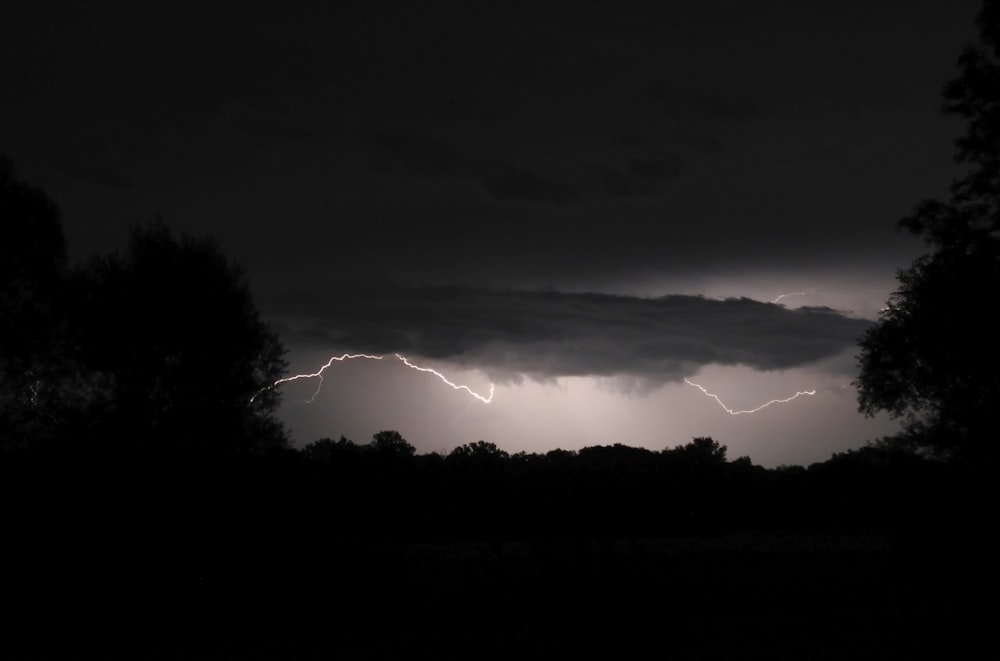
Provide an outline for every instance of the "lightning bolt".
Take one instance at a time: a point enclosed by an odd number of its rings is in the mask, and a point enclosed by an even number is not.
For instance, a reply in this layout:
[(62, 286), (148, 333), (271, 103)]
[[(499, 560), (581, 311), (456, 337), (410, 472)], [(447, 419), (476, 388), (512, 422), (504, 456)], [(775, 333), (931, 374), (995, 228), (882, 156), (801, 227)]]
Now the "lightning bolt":
[(494, 392), (494, 384), (490, 384), (489, 396), (484, 396), (475, 392), (466, 385), (456, 384), (447, 379), (444, 375), (430, 368), (418, 366), (413, 364), (405, 357), (397, 353), (395, 357), (405, 364), (406, 366), (418, 371), (430, 373), (436, 376), (442, 381), (456, 390), (463, 390), (484, 403), (489, 404), (492, 400)]
[(684, 381), (688, 384), (697, 388), (705, 395), (715, 400), (728, 414), (733, 415), (750, 414), (755, 413), (774, 404), (785, 403), (789, 402), (801, 396), (806, 395), (812, 396), (816, 394), (817, 390), (799, 391), (787, 398), (781, 399), (773, 399), (755, 408), (747, 410), (733, 410), (723, 403), (718, 396), (710, 392), (704, 387), (685, 378)]
[[(322, 388), (325, 371), (332, 366), (334, 362), (342, 362), (346, 360), (362, 359), (371, 360), (383, 360), (385, 355), (353, 354), (346, 353), (339, 356), (333, 356), (321, 367), (316, 372), (299, 374), (276, 380), (268, 389), (273, 388), (285, 383), (302, 379), (318, 379), (319, 382), (311, 397), (305, 403), (313, 403), (319, 394)], [(449, 386), (456, 390), (463, 390), (473, 397), (486, 404), (491, 403), (494, 393), (494, 384), (490, 384), (488, 395), (483, 395), (474, 391), (468, 386), (461, 384), (457, 384), (451, 381), (441, 373), (431, 368), (418, 365), (411, 362), (403, 355), (397, 353), (393, 356), (408, 367), (418, 371), (432, 374)], [(250, 399), (251, 403), (257, 395)]]
[[(848, 293), (830, 291), (823, 289), (826, 285), (811, 287), (801, 291), (793, 291), (780, 294), (768, 302), (775, 304), (786, 298), (794, 296), (805, 296), (814, 293), (825, 296), (856, 299), (863, 294), (875, 292), (887, 292), (892, 290), (884, 287), (868, 287)], [(875, 280), (867, 284), (877, 284), (883, 281)]]
[(784, 298), (792, 296), (804, 296), (813, 291), (817, 290), (819, 288), (811, 288), (806, 290), (786, 293), (780, 295), (774, 299), (769, 302), (775, 304), (782, 300)]
[(276, 380), (269, 388), (273, 388), (285, 383), (303, 379), (317, 378), (319, 382), (312, 396), (305, 403), (313, 403), (321, 391), (324, 380), (323, 372), (327, 369), (331, 367), (334, 362), (341, 362), (350, 359), (382, 360), (384, 356), (380, 356), (365, 354), (349, 354), (345, 353), (340, 356), (332, 356), (317, 372), (299, 374)]

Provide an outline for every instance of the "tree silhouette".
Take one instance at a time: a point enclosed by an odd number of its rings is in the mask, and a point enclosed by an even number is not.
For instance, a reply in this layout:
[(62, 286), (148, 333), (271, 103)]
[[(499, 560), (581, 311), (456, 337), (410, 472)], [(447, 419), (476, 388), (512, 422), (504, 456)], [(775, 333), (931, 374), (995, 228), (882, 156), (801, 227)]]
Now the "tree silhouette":
[(65, 403), (66, 395), (59, 387), (68, 373), (67, 348), (60, 333), (65, 329), (63, 285), (67, 268), (67, 248), (58, 208), (42, 191), (17, 180), (10, 160), (0, 155), (0, 442), (5, 448), (20, 447), (51, 435)]
[(10, 160), (0, 157), (0, 447), (7, 449), (76, 445), (95, 440), (107, 447), (125, 443), (133, 447), (194, 447), (220, 450), (253, 449), (286, 444), (284, 432), (274, 415), (280, 396), (271, 386), (284, 372), (283, 347), (256, 310), (244, 272), (226, 258), (212, 239), (175, 238), (163, 224), (133, 229), (126, 251), (92, 260), (85, 268), (70, 269), (66, 243), (57, 206), (41, 191), (17, 180)]
[(942, 457), (963, 461), (994, 461), (997, 455), (995, 406), (1000, 399), (1000, 326), (993, 311), (1000, 288), (1000, 2), (985, 0), (977, 19), (981, 43), (967, 47), (959, 59), (960, 75), (944, 87), (945, 109), (967, 119), (967, 133), (956, 141), (956, 160), (968, 165), (966, 173), (951, 184), (949, 201), (927, 200), (920, 203), (912, 215), (901, 220), (900, 226), (922, 237), (930, 250), (897, 275), (900, 283), (877, 322), (860, 340), (859, 409), (869, 416), (883, 410), (905, 421), (904, 441)]
[(177, 239), (163, 224), (156, 224), (148, 228), (133, 228), (126, 251), (93, 260), (77, 277), (74, 322), (83, 360), (90, 371), (106, 376), (106, 406), (96, 426), (103, 435), (135, 447), (201, 449), (219, 451), (246, 450), (285, 444), (284, 432), (274, 416), (280, 395), (271, 386), (285, 371), (284, 347), (257, 313), (244, 272), (228, 260), (214, 241), (183, 236)]
[(384, 430), (374, 434), (371, 442), (369, 446), (370, 450), (376, 453), (380, 456), (389, 457), (409, 458), (414, 456), (416, 449), (409, 442), (404, 439), (398, 431), (392, 430)]
[(338, 441), (328, 438), (323, 438), (308, 444), (301, 449), (301, 453), (307, 460), (324, 465), (328, 465), (349, 460), (356, 461), (361, 456), (363, 447), (356, 444), (349, 439), (342, 435)]
[(690, 443), (670, 449), (664, 449), (661, 453), (674, 463), (693, 469), (723, 466), (726, 462), (727, 446), (721, 444), (710, 437), (694, 437)]
[(447, 458), (448, 464), (471, 469), (491, 469), (503, 463), (509, 458), (509, 454), (501, 449), (494, 443), (482, 440), (457, 446), (449, 454)]

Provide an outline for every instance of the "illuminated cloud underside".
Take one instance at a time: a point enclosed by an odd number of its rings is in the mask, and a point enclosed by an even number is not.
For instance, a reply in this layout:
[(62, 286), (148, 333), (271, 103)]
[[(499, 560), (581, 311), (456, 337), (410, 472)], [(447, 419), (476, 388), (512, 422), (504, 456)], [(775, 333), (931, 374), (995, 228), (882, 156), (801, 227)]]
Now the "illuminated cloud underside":
[(715, 300), (686, 294), (654, 298), (588, 293), (447, 288), (382, 288), (376, 291), (359, 289), (337, 291), (329, 296), (337, 305), (315, 302), (316, 316), (281, 329), (294, 344), (376, 355), (399, 353), (484, 371), (496, 382), (518, 382), (525, 377), (541, 380), (570, 376), (630, 376), (653, 384), (680, 381), (707, 365), (742, 365), (759, 370), (777, 370), (812, 364), (835, 356), (852, 347), (872, 322), (847, 316), (828, 308), (791, 308), (742, 298)]

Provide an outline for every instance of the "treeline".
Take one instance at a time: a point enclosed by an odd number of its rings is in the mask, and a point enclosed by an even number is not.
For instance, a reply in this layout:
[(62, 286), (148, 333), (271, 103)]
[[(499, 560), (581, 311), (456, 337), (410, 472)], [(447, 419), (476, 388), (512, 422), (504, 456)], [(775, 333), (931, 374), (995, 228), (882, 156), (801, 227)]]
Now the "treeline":
[[(971, 562), (965, 550), (981, 548), (952, 534), (989, 530), (984, 517), (976, 527), (943, 525), (985, 512), (988, 482), (972, 489), (955, 467), (872, 445), (808, 467), (763, 468), (744, 458), (727, 460), (725, 447), (709, 437), (660, 451), (619, 445), (512, 455), (487, 442), (459, 446), (447, 454), (419, 454), (396, 432), (381, 432), (368, 444), (324, 438), (301, 449), (274, 448), (257, 453), (199, 454), (188, 451), (78, 454), (10, 450), (0, 458), (0, 486), (6, 543), (2, 573), (7, 599), (19, 607), (9, 624), (29, 651), (64, 645), (125, 649), (135, 658), (328, 658), (332, 657), (405, 658), (414, 644), (421, 650), (449, 649), (451, 659), (493, 644), (494, 620), (512, 622), (494, 644), (512, 653), (526, 639), (568, 644), (550, 625), (550, 608), (568, 614), (606, 645), (646, 644), (669, 621), (673, 649), (699, 650), (720, 621), (698, 615), (718, 611), (719, 602), (744, 605), (723, 626), (731, 628), (759, 608), (751, 634), (763, 637), (769, 617), (792, 618), (799, 607), (852, 615), (886, 595), (894, 595), (930, 563)], [(647, 591), (661, 596), (659, 610), (649, 611)], [(808, 641), (823, 632), (818, 623), (800, 637)], [(889, 618), (888, 644), (902, 626)], [(877, 607), (887, 617), (898, 613), (893, 605)], [(569, 641), (583, 651), (588, 637)], [(506, 613), (510, 601), (524, 617)], [(379, 657), (380, 644), (396, 645)]]
[[(104, 521), (111, 528), (133, 525), (176, 525), (178, 535), (200, 530), (215, 537), (212, 521), (223, 518), (234, 533), (242, 526), (310, 539), (424, 542), (546, 539), (587, 540), (723, 534), (751, 530), (831, 530), (852, 533), (914, 533), (938, 519), (976, 510), (972, 504), (954, 502), (971, 487), (967, 471), (882, 444), (871, 444), (812, 465), (763, 468), (746, 457), (728, 460), (725, 446), (710, 438), (696, 438), (687, 444), (658, 451), (619, 444), (535, 453), (507, 453), (494, 444), (481, 441), (457, 447), (448, 454), (420, 454), (396, 431), (383, 431), (365, 445), (344, 438), (319, 440), (300, 449), (274, 448), (260, 453), (198, 454), (187, 452), (77, 453), (7, 452), (1, 468), (9, 502), (19, 502), (22, 515), (76, 526)], [(88, 513), (78, 522), (81, 506)]]
[(359, 445), (347, 439), (325, 439), (306, 446), (300, 453), (301, 468), (307, 471), (313, 502), (351, 504), (337, 510), (343, 525), (375, 536), (479, 539), (655, 537), (665, 535), (719, 533), (732, 530), (830, 528), (864, 530), (896, 527), (935, 479), (947, 479), (943, 466), (885, 447), (871, 446), (837, 455), (820, 464), (766, 469), (744, 457), (728, 461), (725, 446), (706, 436), (661, 452), (619, 444), (587, 447), (576, 451), (554, 450), (544, 453), (510, 453), (484, 441), (459, 446), (445, 456), (434, 453), (420, 455), (395, 431), (377, 433), (369, 445)]

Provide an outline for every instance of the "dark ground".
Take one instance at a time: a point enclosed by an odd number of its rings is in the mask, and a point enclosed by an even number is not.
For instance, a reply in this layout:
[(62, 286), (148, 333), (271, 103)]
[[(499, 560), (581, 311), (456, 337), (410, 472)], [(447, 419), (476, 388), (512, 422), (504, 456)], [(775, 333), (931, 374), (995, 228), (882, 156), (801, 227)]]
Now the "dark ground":
[(109, 658), (154, 659), (483, 659), (592, 657), (690, 659), (848, 659), (974, 658), (975, 645), (989, 640), (994, 618), (995, 561), (986, 534), (970, 536), (967, 518), (931, 513), (923, 524), (879, 531), (811, 528), (712, 531), (656, 536), (541, 535), (523, 539), (419, 539), (346, 533), (341, 521), (369, 495), (320, 507), (303, 504), (293, 486), (283, 483), (251, 489), (232, 480), (197, 487), (183, 471), (169, 490), (161, 473), (153, 486), (143, 478), (92, 474), (89, 480), (36, 472), (8, 478), (4, 490), (4, 659)]

